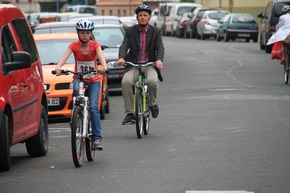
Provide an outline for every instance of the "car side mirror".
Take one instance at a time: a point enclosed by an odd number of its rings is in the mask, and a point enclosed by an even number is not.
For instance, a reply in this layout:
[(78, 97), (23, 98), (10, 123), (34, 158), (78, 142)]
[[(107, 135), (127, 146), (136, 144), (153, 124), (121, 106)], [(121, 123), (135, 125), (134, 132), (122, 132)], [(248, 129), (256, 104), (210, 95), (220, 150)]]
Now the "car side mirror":
[(262, 15), (264, 14), (260, 13), (256, 15), (258, 16), (257, 17), (262, 19), (266, 17)]
[(10, 72), (11, 71), (23, 69), (31, 67), (31, 58), (29, 53), (24, 51), (14, 51), (16, 52), (12, 52), (12, 60), (11, 62), (7, 62), (4, 64), (6, 72)]

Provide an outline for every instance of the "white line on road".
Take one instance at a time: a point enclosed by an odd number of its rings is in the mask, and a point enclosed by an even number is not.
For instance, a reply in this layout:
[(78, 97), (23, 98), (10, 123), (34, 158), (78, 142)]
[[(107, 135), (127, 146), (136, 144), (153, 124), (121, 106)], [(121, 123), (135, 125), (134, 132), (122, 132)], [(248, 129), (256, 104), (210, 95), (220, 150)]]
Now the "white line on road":
[(214, 191), (210, 190), (200, 191), (189, 190), (184, 193), (253, 193), (255, 192), (250, 192), (241, 190), (229, 191)]

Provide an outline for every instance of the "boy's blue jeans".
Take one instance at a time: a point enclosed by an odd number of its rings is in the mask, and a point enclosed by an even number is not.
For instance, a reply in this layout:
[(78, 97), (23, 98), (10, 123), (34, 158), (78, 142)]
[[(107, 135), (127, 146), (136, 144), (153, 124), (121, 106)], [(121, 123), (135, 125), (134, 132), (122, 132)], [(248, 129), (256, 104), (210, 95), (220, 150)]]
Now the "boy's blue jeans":
[[(87, 85), (88, 85), (88, 90), (89, 104), (90, 116), (91, 120), (92, 136), (92, 140), (100, 139), (101, 140), (102, 139), (101, 130), (101, 123), (100, 112), (98, 108), (98, 104), (100, 91), (101, 87), (101, 82), (85, 82), (84, 86)], [(73, 83), (73, 96), (77, 96), (79, 92), (79, 78), (74, 78)]]

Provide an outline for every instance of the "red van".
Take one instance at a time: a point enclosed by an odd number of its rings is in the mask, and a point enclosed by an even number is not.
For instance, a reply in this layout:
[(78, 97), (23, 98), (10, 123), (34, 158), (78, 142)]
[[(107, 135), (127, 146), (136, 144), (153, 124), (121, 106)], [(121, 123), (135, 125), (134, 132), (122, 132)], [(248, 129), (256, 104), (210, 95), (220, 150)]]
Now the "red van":
[(0, 109), (0, 168), (1, 171), (9, 170), (11, 166), (10, 149), (11, 146), (18, 143), (25, 143), (28, 154), (32, 157), (46, 155), (48, 150), (48, 129), (47, 100), (44, 87), (42, 69), (35, 42), (30, 28), (28, 23), (20, 9), (12, 5), (2, 4), (0, 8), (1, 52), (0, 57)]

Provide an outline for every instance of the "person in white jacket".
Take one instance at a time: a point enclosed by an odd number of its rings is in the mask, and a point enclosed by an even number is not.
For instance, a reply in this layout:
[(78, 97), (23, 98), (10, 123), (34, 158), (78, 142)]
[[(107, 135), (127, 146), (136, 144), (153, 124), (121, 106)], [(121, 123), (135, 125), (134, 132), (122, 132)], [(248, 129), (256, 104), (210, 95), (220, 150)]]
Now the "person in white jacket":
[(282, 11), (283, 15), (280, 16), (279, 19), (278, 23), (275, 28), (275, 30), (276, 32), (272, 35), (270, 39), (268, 40), (267, 45), (273, 44), (276, 42), (283, 41), (290, 33), (290, 7), (289, 5), (285, 5), (282, 7)]

